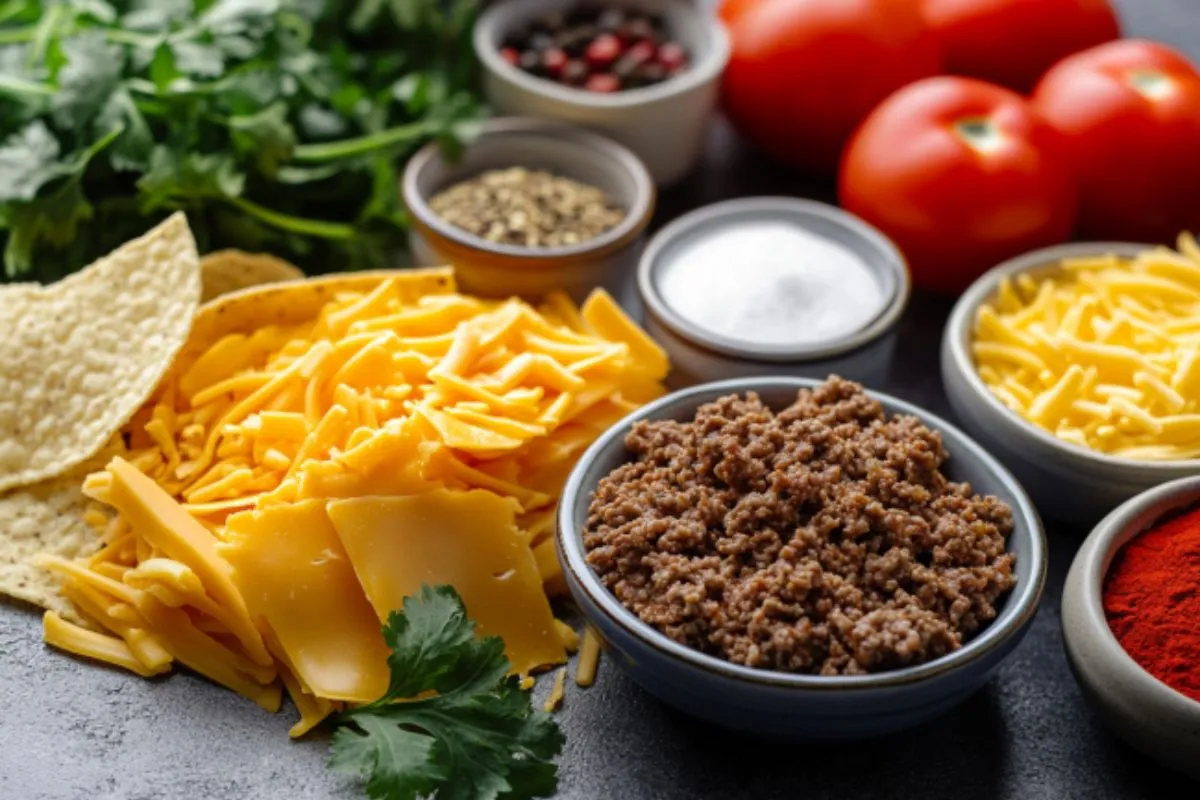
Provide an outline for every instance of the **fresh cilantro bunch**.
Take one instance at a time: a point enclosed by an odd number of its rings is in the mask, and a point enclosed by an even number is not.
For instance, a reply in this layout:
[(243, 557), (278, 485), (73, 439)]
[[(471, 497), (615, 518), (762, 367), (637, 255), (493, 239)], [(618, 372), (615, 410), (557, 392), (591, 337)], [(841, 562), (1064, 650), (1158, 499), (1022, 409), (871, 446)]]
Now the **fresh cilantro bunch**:
[(389, 661), (391, 680), (385, 697), (342, 714), (332, 744), (331, 766), (336, 770), (365, 777), (368, 796), (390, 800), (413, 800), (420, 797), (435, 797), (439, 800), (484, 800), (549, 796), (556, 790), (556, 769), (551, 760), (562, 750), (563, 735), (548, 714), (532, 707), (529, 693), (521, 690), (516, 676), (506, 675), (510, 667), (500, 637), (477, 637), (458, 594), (450, 586), (423, 587), (418, 598), (406, 598), (403, 611), (390, 614), (383, 636), (392, 651)]
[(185, 210), (202, 249), (229, 247), (276, 252), (315, 272), (384, 265), (403, 244), (406, 223), (397, 183), (404, 158), (432, 138), (453, 149), (469, 136), (484, 111), (474, 91), (476, 67), (469, 39), (479, 0), (0, 0), (0, 243), (4, 250), (0, 280), (52, 280), (84, 265), (178, 209)]

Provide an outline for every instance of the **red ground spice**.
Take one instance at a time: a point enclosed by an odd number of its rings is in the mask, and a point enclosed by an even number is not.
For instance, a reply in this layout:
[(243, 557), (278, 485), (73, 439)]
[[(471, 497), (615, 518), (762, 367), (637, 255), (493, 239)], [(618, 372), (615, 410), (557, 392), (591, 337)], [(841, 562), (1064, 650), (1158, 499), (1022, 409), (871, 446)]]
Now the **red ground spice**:
[(1109, 624), (1117, 639), (1134, 660), (1158, 679), (1194, 700), (1200, 701), (1200, 507), (1153, 527), (1130, 542), (1118, 554), (1105, 581), (1103, 603)]

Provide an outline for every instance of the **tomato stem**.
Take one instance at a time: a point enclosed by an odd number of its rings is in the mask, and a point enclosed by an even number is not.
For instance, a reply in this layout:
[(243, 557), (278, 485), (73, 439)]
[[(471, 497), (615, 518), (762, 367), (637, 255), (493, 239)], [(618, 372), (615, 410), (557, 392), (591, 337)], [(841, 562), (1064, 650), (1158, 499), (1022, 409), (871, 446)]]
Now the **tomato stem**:
[(1151, 70), (1132, 70), (1127, 77), (1128, 83), (1137, 93), (1149, 100), (1154, 101), (1162, 100), (1171, 94), (1173, 90), (1173, 83), (1168, 76), (1160, 72)]
[(979, 153), (985, 155), (998, 149), (1003, 141), (1003, 136), (988, 117), (969, 117), (955, 122), (952, 127), (956, 135), (969, 147)]

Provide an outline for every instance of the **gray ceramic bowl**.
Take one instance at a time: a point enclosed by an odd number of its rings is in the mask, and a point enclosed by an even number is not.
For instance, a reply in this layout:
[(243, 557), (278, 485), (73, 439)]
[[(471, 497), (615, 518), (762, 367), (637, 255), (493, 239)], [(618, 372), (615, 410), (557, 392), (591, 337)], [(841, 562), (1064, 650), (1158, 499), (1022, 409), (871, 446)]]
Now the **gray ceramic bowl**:
[(969, 481), (976, 491), (998, 496), (1012, 506), (1016, 523), (1008, 545), (1015, 554), (1018, 583), (991, 624), (957, 652), (925, 664), (875, 675), (822, 677), (757, 670), (732, 664), (676, 643), (644, 623), (609, 592), (585, 561), (582, 533), (591, 496), (599, 480), (630, 457), (623, 439), (635, 421), (647, 419), (690, 419), (698, 406), (727, 394), (755, 391), (774, 409), (791, 404), (799, 388), (817, 386), (818, 380), (778, 377), (725, 381), (680, 391), (644, 407), (607, 431), (584, 455), (567, 482), (559, 511), (557, 545), (568, 589), (591, 625), (599, 632), (610, 658), (646, 689), (677, 709), (726, 727), (756, 735), (789, 739), (830, 740), (862, 738), (907, 728), (945, 712), (981, 687), (1023, 636), (1033, 618), (1043, 588), (1046, 566), (1046, 546), (1042, 527), (1033, 506), (1013, 477), (978, 445), (942, 419), (895, 398), (873, 392), (889, 412), (911, 414), (941, 433), (951, 456), (945, 471), (954, 480)]
[(1070, 665), (1084, 694), (1105, 722), (1127, 742), (1154, 759), (1200, 779), (1200, 704), (1162, 683), (1139, 666), (1118, 643), (1105, 618), (1101, 595), (1104, 578), (1120, 548), (1169, 513), (1200, 503), (1200, 476), (1174, 481), (1139, 495), (1115, 510), (1098, 525), (1079, 550), (1069, 572), (1062, 597), (1062, 623), (1065, 647)]
[(1030, 493), (1044, 515), (1079, 525), (1092, 525), (1118, 505), (1138, 493), (1169, 480), (1200, 473), (1200, 460), (1164, 462), (1142, 461), (1111, 456), (1065, 442), (1024, 420), (990, 392), (976, 371), (970, 349), (973, 325), (978, 307), (993, 298), (1002, 279), (1027, 272), (1035, 276), (1055, 271), (1062, 259), (1110, 254), (1133, 256), (1152, 246), (1127, 243), (1076, 243), (1037, 250), (1000, 265), (977, 280), (958, 301), (945, 328), (941, 351), (942, 378), (951, 404), (967, 431), (1009, 467)]

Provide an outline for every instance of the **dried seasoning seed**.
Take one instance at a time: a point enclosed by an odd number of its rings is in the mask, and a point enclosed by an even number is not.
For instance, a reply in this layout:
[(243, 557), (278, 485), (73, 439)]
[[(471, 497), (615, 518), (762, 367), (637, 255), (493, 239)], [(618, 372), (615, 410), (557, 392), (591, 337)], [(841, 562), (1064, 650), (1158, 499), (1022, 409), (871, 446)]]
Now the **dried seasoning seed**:
[(517, 167), (487, 172), (442, 191), (431, 200), (430, 207), (444, 221), (469, 233), (495, 243), (537, 248), (566, 247), (591, 241), (618, 225), (625, 217), (625, 210), (610, 205), (602, 190), (549, 172)]

